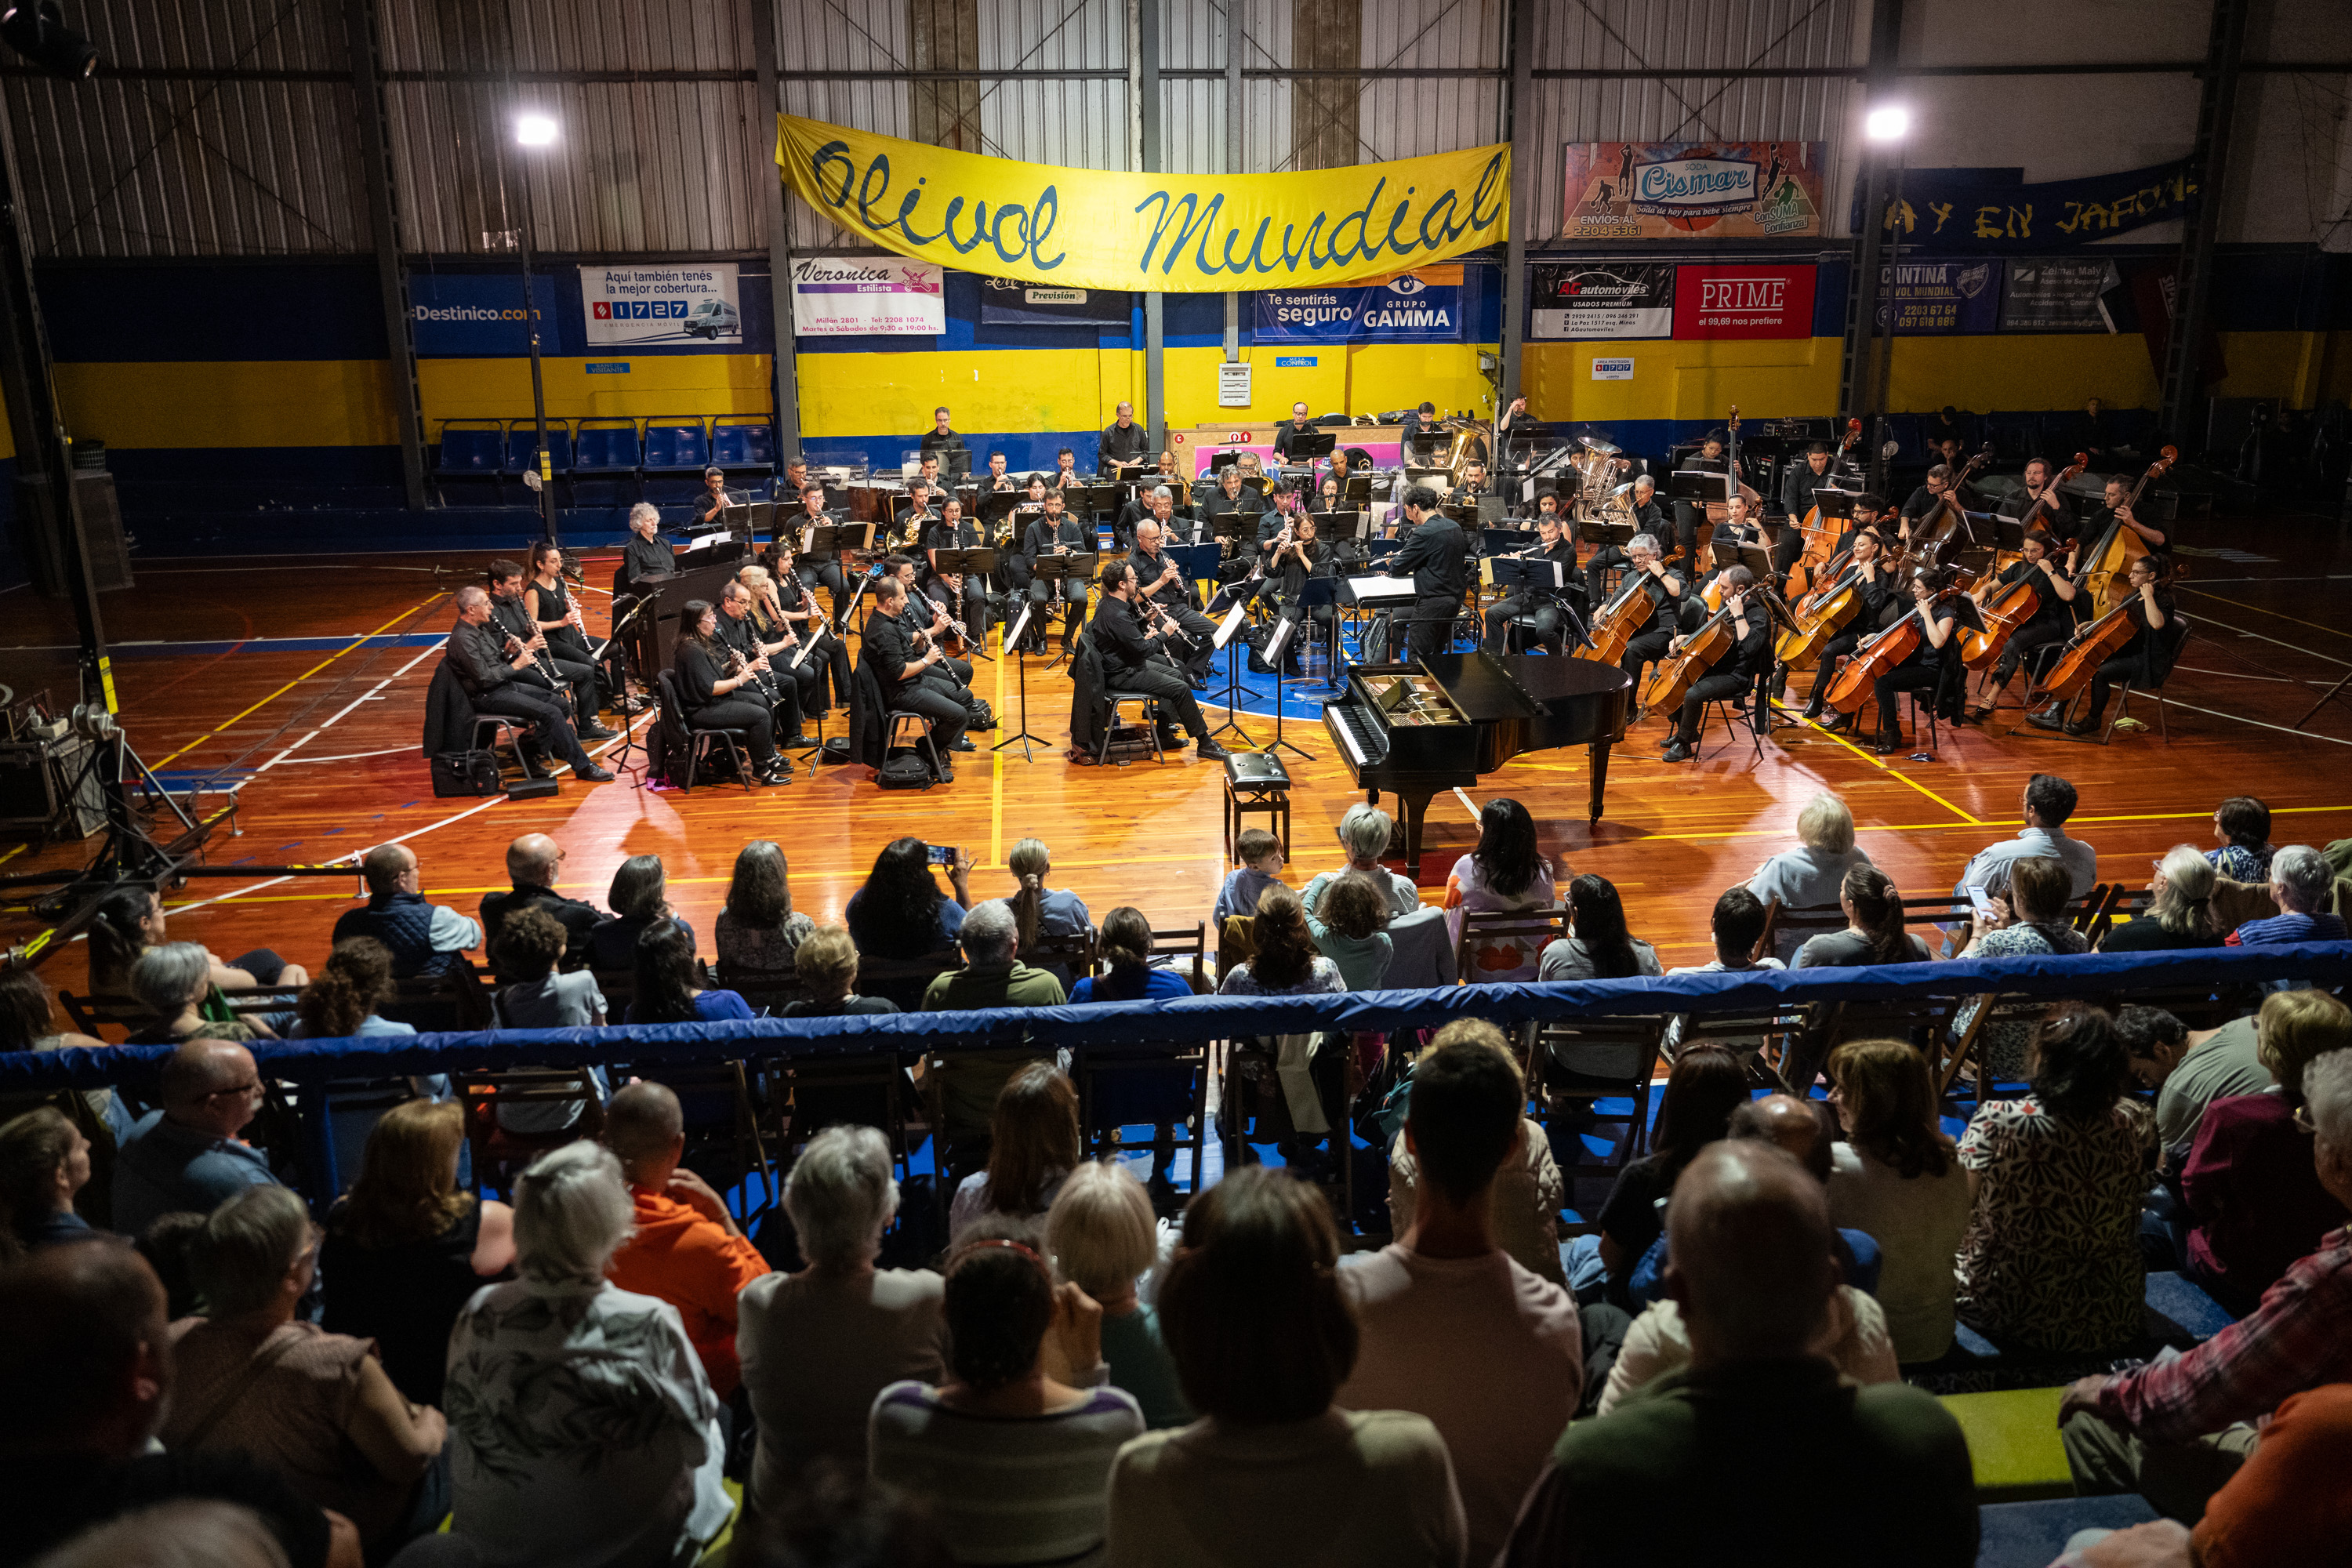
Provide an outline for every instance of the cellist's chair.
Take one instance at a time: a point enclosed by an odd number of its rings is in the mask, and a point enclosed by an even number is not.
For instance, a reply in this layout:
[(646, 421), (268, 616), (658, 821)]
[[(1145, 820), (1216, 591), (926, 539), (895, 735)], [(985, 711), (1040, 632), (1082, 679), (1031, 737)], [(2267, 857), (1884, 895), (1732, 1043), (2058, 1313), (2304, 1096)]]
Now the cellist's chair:
[[(2155, 703), (2158, 720), (2158, 731), (2163, 743), (2169, 744), (2168, 727), (2166, 718), (2166, 703), (2162, 695), (2163, 680), (2150, 687), (2137, 687), (2131, 681), (2118, 683), (2116, 692), (2116, 702), (2102, 731), (2101, 744), (2108, 743), (2116, 724), (2124, 716), (2130, 696), (2137, 690), (2147, 695)], [(2159, 637), (2178, 626), (2178, 632), (2171, 639), (2170, 655), (2176, 662), (2193, 626), (2189, 619), (2177, 611)]]
[[(1738, 731), (1744, 721), (1748, 731), (1754, 760), (1761, 763), (1763, 760), (1758, 711), (1751, 711), (1744, 715), (1733, 709), (1729, 698), (1707, 702), (1703, 706), (1699, 733), (1694, 750), (1695, 758), (1704, 758), (1706, 733), (1715, 718), (1719, 717), (1726, 731), (1726, 744), (1736, 747)], [(1751, 708), (1764, 708), (1764, 701), (1750, 689)]]

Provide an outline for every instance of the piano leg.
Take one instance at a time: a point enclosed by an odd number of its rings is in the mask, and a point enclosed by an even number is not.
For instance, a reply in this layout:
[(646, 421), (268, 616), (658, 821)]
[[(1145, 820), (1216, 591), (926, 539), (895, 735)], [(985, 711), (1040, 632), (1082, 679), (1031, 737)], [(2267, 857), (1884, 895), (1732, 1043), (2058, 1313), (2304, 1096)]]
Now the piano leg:
[(1432, 796), (1426, 794), (1410, 796), (1400, 794), (1399, 802), (1405, 841), (1407, 875), (1417, 884), (1420, 868), (1423, 835), (1426, 810)]
[(1594, 741), (1590, 747), (1590, 775), (1589, 822), (1597, 826), (1603, 814), (1605, 783), (1612, 745), (1606, 739)]

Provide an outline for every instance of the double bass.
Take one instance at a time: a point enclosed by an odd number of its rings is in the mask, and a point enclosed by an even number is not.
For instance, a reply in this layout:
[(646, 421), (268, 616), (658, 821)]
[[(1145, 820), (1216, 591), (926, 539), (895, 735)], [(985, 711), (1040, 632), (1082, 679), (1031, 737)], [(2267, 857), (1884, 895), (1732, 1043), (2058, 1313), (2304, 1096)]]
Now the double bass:
[[(1761, 500), (1758, 492), (1740, 477), (1738, 455), (1738, 445), (1740, 416), (1737, 404), (1730, 406), (1727, 426), (1726, 472), (1733, 479), (1735, 490), (1747, 503), (1747, 514), (1752, 520), (1761, 517)], [(1706, 521), (1711, 528), (1722, 525), (1727, 519), (1727, 502), (1707, 502), (1705, 507)]]
[[(1789, 572), (1786, 591), (1791, 600), (1801, 597), (1817, 586), (1815, 579), (1831, 562), (1839, 530), (1823, 522), (1818, 504), (1809, 509), (1801, 523), (1792, 519), (1787, 526), (1796, 527), (1804, 539), (1804, 549)], [(1822, 478), (1827, 480), (1838, 470), (1861, 436), (1863, 426), (1859, 417), (1849, 418), (1846, 434)]]
[[(2150, 553), (2149, 548), (2136, 531), (2112, 516), (2105, 529), (2084, 552), (2075, 580), (2078, 587), (2088, 586), (2095, 605), (2112, 597), (2116, 582), (2126, 577), (2132, 563)], [(2122, 510), (2134, 511), (2147, 486), (2178, 461), (2178, 447), (2168, 445), (2134, 487)]]
[(1841, 558), (1845, 563), (1836, 575), (1792, 612), (1797, 625), (1780, 633), (1774, 654), (1778, 662), (1792, 669), (1804, 669), (1819, 661), (1822, 648), (1849, 625), (1861, 607), (1864, 579), (1860, 563), (1852, 562), (1850, 552)]
[[(2137, 594), (2130, 595), (2079, 628), (2040, 683), (2028, 692), (2027, 702), (2030, 708), (2038, 700), (2070, 702), (2086, 686), (2102, 663), (2122, 650), (2140, 629), (2130, 615), (2133, 605), (2139, 601)], [(2178, 571), (2158, 574), (2158, 585), (2178, 582), (2182, 574)]]
[[(2001, 585), (1997, 574), (2011, 563), (1997, 552), (1992, 566), (1975, 595), (1986, 627), (1982, 632), (1963, 628), (1961, 635), (1963, 663), (1970, 671), (1986, 668), (1998, 659), (2011, 637), (2037, 615), (2042, 600), (2042, 585), (2031, 573), (2017, 582)], [(2060, 474), (2020, 519), (2021, 528), (2029, 534), (2060, 484), (2079, 476), (2087, 467), (2087, 453), (2077, 452), (2074, 464)]]
[(1948, 586), (1892, 625), (1862, 642), (1833, 680), (1826, 698), (1826, 705), (1850, 716), (1858, 712), (1864, 701), (1872, 696), (1875, 681), (1903, 664), (1925, 641), (1928, 616), (1962, 593), (1957, 586)]

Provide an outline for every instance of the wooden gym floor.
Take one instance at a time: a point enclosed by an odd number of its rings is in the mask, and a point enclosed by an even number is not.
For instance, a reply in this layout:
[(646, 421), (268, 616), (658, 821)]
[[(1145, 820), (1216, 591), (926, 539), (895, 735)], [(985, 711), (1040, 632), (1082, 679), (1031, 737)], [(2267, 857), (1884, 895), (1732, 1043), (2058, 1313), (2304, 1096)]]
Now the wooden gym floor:
[[(796, 908), (835, 921), (881, 845), (900, 833), (961, 847), (974, 859), (977, 897), (1010, 892), (1003, 858), (1022, 837), (1042, 837), (1055, 851), (1053, 884), (1076, 889), (1097, 914), (1130, 902), (1164, 925), (1205, 918), (1225, 870), (1220, 831), (1221, 770), (1182, 753), (1162, 765), (1078, 768), (1061, 756), (1070, 690), (1060, 671), (1030, 670), (1031, 730), (1055, 740), (1026, 763), (1018, 751), (959, 756), (957, 782), (923, 793), (880, 793), (862, 768), (825, 768), (772, 791), (706, 784), (692, 793), (566, 782), (559, 795), (536, 801), (435, 799), (419, 746), (423, 699), (453, 613), (449, 596), (497, 552), (142, 561), (136, 587), (103, 598), (125, 732), (148, 764), (164, 774), (242, 776), (236, 835), (220, 828), (206, 856), (215, 866), (322, 863), (397, 837), (422, 858), (427, 896), (468, 911), (504, 882), (501, 850), (515, 835), (544, 830), (565, 847), (562, 890), (599, 903), (623, 858), (652, 852), (666, 859), (672, 905), (693, 923), (707, 955), (735, 852), (749, 837), (774, 837), (788, 852)], [(1475, 845), (1476, 802), (1507, 793), (1530, 806), (1559, 873), (1600, 872), (1623, 889), (1634, 928), (1673, 965), (1708, 959), (1707, 915), (1716, 895), (1788, 842), (1803, 800), (1828, 786), (1851, 802), (1865, 847), (1907, 894), (1940, 896), (1976, 848), (2016, 831), (2021, 787), (2038, 770), (2063, 773), (2082, 791), (2074, 830), (2099, 848), (2101, 879), (2143, 884), (2152, 859), (2175, 842), (2210, 843), (2211, 806), (2222, 796), (2252, 792), (2272, 804), (2276, 843), (2352, 837), (2352, 700), (2328, 703), (2302, 733), (2289, 729), (2323, 689), (2352, 670), (2352, 544), (2331, 521), (2294, 515), (2186, 523), (2179, 604), (2195, 628), (2171, 684), (2168, 745), (2141, 699), (2131, 712), (2152, 722), (2102, 747), (2032, 731), (2011, 737), (2011, 709), (1984, 730), (1944, 731), (1939, 759), (1882, 758), (1811, 727), (1780, 731), (1760, 763), (1717, 731), (1696, 763), (1661, 763), (1666, 720), (1649, 719), (1614, 752), (1603, 822), (1587, 829), (1583, 749), (1522, 757), (1463, 797), (1432, 803), (1421, 882), (1438, 900), (1454, 860)], [(264, 944), (315, 967), (357, 880), (270, 879), (194, 880), (167, 896), (174, 934), (228, 956)], [(0, 595), (0, 670), (16, 695), (71, 693), (71, 613), (19, 587)], [(1336, 862), (1332, 828), (1357, 795), (1319, 722), (1293, 719), (1286, 733), (1317, 757), (1295, 757), (1293, 885)], [(3, 870), (79, 865), (98, 844), (0, 848)], [(975, 683), (1013, 731), (1020, 718), (1010, 664), (981, 664)], [(53, 986), (79, 990), (84, 966), (78, 942), (45, 967)], [(0, 918), (12, 945), (45, 926), (21, 910)], [(608, 584), (613, 552), (591, 552), (587, 581)], [(593, 628), (603, 628), (604, 595), (583, 595)]]

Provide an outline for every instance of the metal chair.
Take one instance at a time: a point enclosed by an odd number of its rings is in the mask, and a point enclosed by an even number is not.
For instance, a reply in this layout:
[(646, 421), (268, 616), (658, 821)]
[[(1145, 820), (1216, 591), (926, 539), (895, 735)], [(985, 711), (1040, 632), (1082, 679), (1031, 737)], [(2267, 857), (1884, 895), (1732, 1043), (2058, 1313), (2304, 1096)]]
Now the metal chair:
[(916, 742), (928, 759), (935, 777), (944, 772), (939, 752), (931, 731), (931, 721), (922, 714), (905, 710), (889, 710), (887, 714), (888, 726), (884, 752), (886, 758), (901, 745), (908, 728), (912, 727)]
[(687, 769), (680, 789), (690, 794), (697, 773), (713, 742), (724, 744), (746, 793), (757, 793), (745, 748), (750, 739), (747, 731), (724, 727), (694, 728), (688, 721), (677, 694), (674, 671), (657, 671), (657, 692), (664, 723), (672, 732), (687, 738)]
[[(1105, 689), (1101, 698), (1110, 705), (1109, 721), (1104, 726), (1094, 760), (1098, 766), (1106, 762), (1109, 749), (1122, 728), (1140, 727), (1145, 731), (1156, 763), (1164, 763), (1164, 752), (1159, 737), (1158, 727), (1148, 710), (1160, 700), (1153, 694)], [(1119, 710), (1129, 705), (1138, 705), (1135, 725), (1122, 726), (1118, 720)]]

